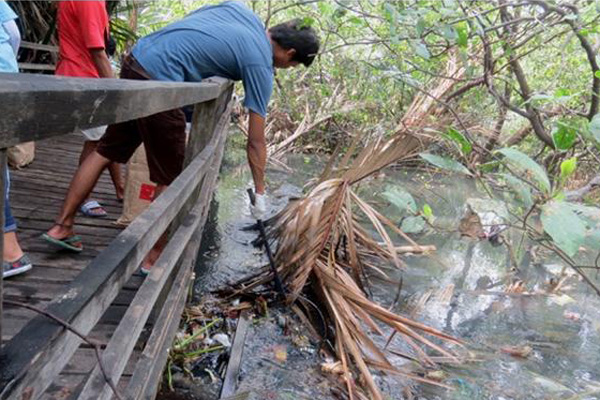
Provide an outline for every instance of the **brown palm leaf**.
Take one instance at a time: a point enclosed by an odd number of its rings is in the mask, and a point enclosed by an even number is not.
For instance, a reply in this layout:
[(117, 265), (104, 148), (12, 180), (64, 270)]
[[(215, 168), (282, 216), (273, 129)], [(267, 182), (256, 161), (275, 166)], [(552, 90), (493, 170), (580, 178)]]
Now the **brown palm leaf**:
[[(438, 352), (442, 359), (458, 362), (458, 355), (449, 346), (461, 345), (461, 341), (430, 327), (389, 311), (366, 297), (363, 289), (365, 269), (373, 268), (373, 263), (364, 262), (365, 254), (401, 269), (402, 264), (389, 232), (399, 234), (414, 246), (418, 246), (393, 223), (360, 198), (352, 189), (352, 185), (397, 161), (414, 157), (429, 139), (423, 128), (430, 127), (439, 122), (445, 110), (439, 107), (436, 99), (443, 99), (464, 72), (454, 58), (450, 58), (446, 74), (456, 79), (440, 79), (428, 95), (417, 96), (402, 119), (398, 132), (389, 139), (378, 138), (369, 142), (355, 154), (361, 143), (361, 138), (356, 137), (348, 151), (337, 166), (330, 163), (316, 185), (301, 199), (291, 202), (276, 218), (269, 234), (277, 239), (276, 263), (278, 271), (289, 292), (287, 302), (294, 302), (309, 282), (320, 297), (335, 331), (335, 349), (342, 366), (344, 380), (351, 399), (363, 397), (355, 391), (357, 378), (369, 399), (383, 399), (371, 373), (372, 368), (388, 373), (410, 377), (419, 381), (444, 386), (439, 383), (399, 370), (390, 363), (383, 350), (371, 338), (371, 334), (383, 335), (388, 331), (402, 339), (413, 351), (415, 359), (426, 365), (434, 365), (433, 359), (426, 350)], [(250, 290), (273, 279), (266, 268), (263, 273), (241, 282), (243, 291)], [(379, 236), (377, 241), (359, 222), (356, 212), (360, 213)], [(380, 268), (376, 273), (385, 274)]]

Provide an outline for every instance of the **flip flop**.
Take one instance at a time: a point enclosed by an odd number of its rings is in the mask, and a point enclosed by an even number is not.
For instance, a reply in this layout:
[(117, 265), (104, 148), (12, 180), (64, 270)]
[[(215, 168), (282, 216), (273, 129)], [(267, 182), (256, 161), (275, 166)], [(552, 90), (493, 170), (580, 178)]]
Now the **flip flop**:
[(77, 246), (74, 244), (78, 243), (81, 244), (82, 240), (78, 235), (73, 235), (62, 239), (58, 239), (50, 236), (48, 234), (44, 233), (42, 236), (43, 239), (52, 244), (61, 248), (70, 250), (74, 252), (79, 253), (83, 250), (83, 246)]
[(103, 207), (95, 200), (90, 200), (83, 204), (80, 208), (81, 213), (88, 217), (97, 218), (103, 218), (107, 216), (107, 214)]

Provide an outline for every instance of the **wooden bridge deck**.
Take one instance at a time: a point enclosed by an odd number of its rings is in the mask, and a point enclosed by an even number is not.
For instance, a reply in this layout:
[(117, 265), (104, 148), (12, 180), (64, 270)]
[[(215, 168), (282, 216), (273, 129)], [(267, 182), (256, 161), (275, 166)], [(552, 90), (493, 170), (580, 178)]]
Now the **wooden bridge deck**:
[[(100, 201), (108, 212), (108, 218), (99, 219), (79, 216), (75, 230), (83, 238), (84, 251), (79, 254), (54, 249), (39, 237), (51, 226), (58, 213), (71, 178), (76, 170), (83, 139), (81, 135), (71, 134), (36, 142), (36, 156), (32, 164), (22, 170), (11, 170), (11, 186), (10, 199), (13, 214), (17, 220), (19, 241), (23, 249), (31, 257), (34, 267), (27, 273), (4, 280), (4, 298), (44, 308), (45, 304), (64, 293), (65, 286), (75, 278), (99, 252), (103, 250), (122, 229), (114, 224), (121, 212), (121, 205), (116, 199), (114, 190), (107, 171), (103, 174), (91, 197)], [(50, 399), (66, 399), (97, 363), (93, 349), (84, 343), (75, 354), (58, 379), (48, 390), (43, 398)], [(135, 273), (121, 291), (89, 336), (103, 344), (107, 343), (143, 279), (139, 273)], [(8, 341), (36, 314), (32, 311), (5, 305), (3, 318), (2, 343)], [(133, 368), (127, 367), (120, 384), (125, 385)], [(137, 359), (134, 353), (132, 360)]]

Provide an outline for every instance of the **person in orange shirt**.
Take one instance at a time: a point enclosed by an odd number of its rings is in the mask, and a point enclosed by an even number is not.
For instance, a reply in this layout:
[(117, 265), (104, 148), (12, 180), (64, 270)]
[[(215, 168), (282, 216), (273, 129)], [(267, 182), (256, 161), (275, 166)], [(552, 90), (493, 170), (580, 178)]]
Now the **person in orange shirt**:
[[(106, 50), (109, 28), (109, 21), (105, 1), (59, 1), (58, 8), (59, 60), (56, 70), (56, 75), (76, 77), (105, 78), (114, 78), (113, 73)], [(107, 128), (103, 126), (82, 131), (85, 140), (78, 164), (80, 164), (95, 150), (98, 142)], [(97, 201), (85, 199), (80, 209), (84, 215), (92, 217), (106, 217), (106, 212)], [(119, 163), (111, 163), (108, 168), (119, 200), (123, 198), (123, 184)]]

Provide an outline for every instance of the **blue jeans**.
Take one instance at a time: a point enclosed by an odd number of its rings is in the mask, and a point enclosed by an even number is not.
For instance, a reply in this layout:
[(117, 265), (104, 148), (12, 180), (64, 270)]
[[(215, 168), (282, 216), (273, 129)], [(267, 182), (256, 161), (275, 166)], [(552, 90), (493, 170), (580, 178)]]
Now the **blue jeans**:
[(12, 214), (9, 201), (10, 181), (10, 176), (9, 172), (8, 167), (6, 167), (5, 188), (5, 195), (4, 212), (5, 218), (4, 229), (4, 233), (12, 232), (16, 231), (17, 227), (16, 222)]

